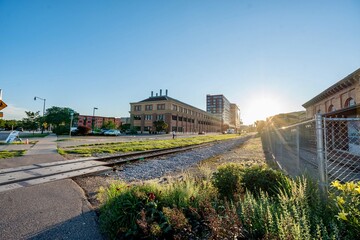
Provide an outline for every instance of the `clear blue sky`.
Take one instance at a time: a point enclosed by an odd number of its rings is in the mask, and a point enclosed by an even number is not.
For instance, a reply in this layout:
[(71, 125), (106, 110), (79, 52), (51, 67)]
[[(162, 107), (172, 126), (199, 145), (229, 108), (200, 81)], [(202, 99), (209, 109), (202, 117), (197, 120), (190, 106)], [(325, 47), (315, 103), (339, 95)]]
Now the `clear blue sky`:
[(248, 124), (272, 114), (303, 109), (301, 105), (328, 87), (360, 67), (360, 0), (318, 1), (239, 1), (194, 1), (110, 0), (106, 1), (46, 0), (0, 0), (0, 87), (3, 91), (3, 100), (10, 106), (3, 110), (5, 119), (22, 118), (25, 110), (42, 111), (42, 101), (33, 101), (35, 95), (47, 99), (46, 107), (56, 106), (72, 108), (81, 114), (92, 114), (93, 107), (98, 107), (97, 115), (121, 117), (129, 116), (129, 103), (146, 99), (152, 90), (168, 89), (170, 96), (205, 110), (207, 94), (224, 94), (230, 101), (239, 104), (244, 122)]

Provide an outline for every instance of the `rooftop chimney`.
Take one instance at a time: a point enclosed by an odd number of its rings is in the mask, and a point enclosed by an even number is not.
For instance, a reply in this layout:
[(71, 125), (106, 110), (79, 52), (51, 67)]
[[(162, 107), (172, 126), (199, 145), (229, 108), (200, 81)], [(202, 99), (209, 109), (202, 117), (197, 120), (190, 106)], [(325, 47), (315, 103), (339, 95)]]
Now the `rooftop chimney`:
[(166, 89), (165, 95), (168, 96), (168, 89)]
[(162, 89), (160, 89), (160, 96), (162, 96)]
[(151, 91), (151, 97), (153, 97), (153, 91)]

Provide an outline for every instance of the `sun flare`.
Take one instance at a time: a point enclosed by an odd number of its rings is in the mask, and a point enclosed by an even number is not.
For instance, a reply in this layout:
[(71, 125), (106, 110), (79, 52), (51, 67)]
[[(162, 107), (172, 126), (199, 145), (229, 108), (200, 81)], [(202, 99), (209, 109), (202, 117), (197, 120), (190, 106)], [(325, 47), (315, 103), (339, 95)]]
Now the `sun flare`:
[(273, 96), (269, 96), (263, 95), (264, 96), (259, 96), (255, 97), (245, 105), (242, 112), (243, 120), (245, 124), (251, 124), (253, 123), (257, 120), (265, 120), (267, 117), (282, 113), (284, 104), (277, 98)]

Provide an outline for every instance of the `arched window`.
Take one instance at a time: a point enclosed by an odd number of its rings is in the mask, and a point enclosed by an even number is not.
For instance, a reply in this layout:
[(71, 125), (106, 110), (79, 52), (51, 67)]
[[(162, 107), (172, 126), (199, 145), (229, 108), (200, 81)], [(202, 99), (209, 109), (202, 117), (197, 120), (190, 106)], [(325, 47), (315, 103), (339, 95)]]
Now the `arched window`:
[(350, 107), (355, 105), (355, 100), (354, 99), (350, 97), (351, 98), (348, 98), (345, 102), (345, 107)]
[(335, 109), (334, 105), (330, 105), (328, 109), (328, 112), (332, 112), (336, 110)]

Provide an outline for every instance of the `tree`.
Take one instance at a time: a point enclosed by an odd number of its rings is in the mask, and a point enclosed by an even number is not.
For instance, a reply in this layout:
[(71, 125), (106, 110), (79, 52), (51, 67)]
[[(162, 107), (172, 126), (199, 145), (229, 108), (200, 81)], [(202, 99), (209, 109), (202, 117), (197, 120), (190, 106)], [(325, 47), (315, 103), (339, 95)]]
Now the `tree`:
[(103, 123), (102, 128), (105, 129), (115, 129), (116, 127), (115, 123), (111, 121), (107, 121)]
[(23, 127), (28, 130), (33, 132), (34, 135), (34, 131), (38, 129), (40, 124), (40, 120), (39, 111), (37, 112), (25, 111), (27, 118), (23, 118)]
[(46, 123), (54, 125), (56, 127), (58, 127), (60, 125), (66, 125), (64, 126), (70, 125), (70, 113), (72, 112), (74, 113), (73, 117), (73, 121), (74, 123), (77, 119), (79, 114), (73, 110), (69, 108), (65, 107), (66, 108), (57, 107), (53, 106), (53, 107), (47, 109), (46, 112), (45, 117), (45, 121)]
[(168, 127), (168, 124), (163, 121), (164, 120), (160, 120), (158, 121), (154, 121), (153, 124), (156, 131), (157, 132), (159, 132), (166, 131)]
[(130, 130), (131, 126), (131, 124), (122, 124), (120, 128), (120, 130), (124, 132), (128, 130)]
[(48, 123), (46, 124), (50, 124), (54, 125), (53, 132), (59, 135), (60, 134), (64, 134), (69, 133), (70, 129), (71, 114), (69, 113), (73, 113), (73, 123), (77, 121), (78, 117), (79, 114), (73, 110), (69, 108), (65, 107), (66, 108), (57, 107), (53, 106), (53, 107), (46, 109), (45, 120), (44, 122)]

